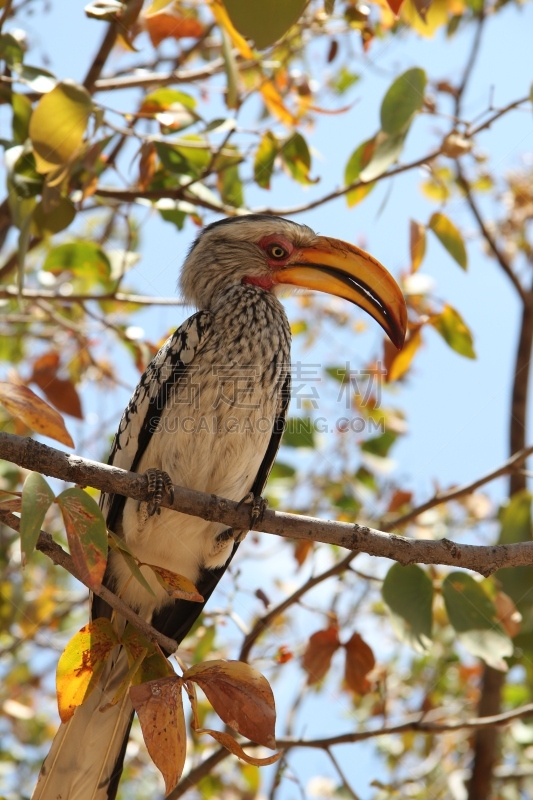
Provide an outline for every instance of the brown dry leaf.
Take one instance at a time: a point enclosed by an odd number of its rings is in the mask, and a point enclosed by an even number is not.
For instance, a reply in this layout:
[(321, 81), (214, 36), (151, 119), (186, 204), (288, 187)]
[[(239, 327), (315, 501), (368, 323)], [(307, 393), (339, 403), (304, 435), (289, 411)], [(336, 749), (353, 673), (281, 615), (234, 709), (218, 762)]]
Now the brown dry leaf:
[(494, 599), (494, 603), (496, 610), (498, 620), (509, 637), (513, 638), (518, 635), (521, 629), (522, 616), (516, 607), (513, 601), (506, 593), (499, 591)]
[(131, 701), (138, 715), (145, 743), (152, 760), (165, 778), (166, 795), (174, 788), (182, 774), (186, 755), (186, 730), (181, 691), (183, 681), (177, 676), (155, 680), (131, 687), (129, 692)]
[(275, 723), (276, 717), (274, 696), (267, 680), (257, 671), (244, 662), (234, 661), (214, 660), (195, 665), (185, 672), (182, 678), (196, 682), (204, 692), (216, 712), (226, 724), (250, 740), (275, 750)]
[(294, 550), (294, 557), (298, 565), (298, 566), (302, 566), (306, 560), (308, 556), (313, 550), (313, 542), (310, 540), (301, 539), (296, 542)]
[(141, 148), (141, 155), (139, 165), (139, 169), (138, 188), (142, 191), (146, 190), (152, 181), (156, 168), (156, 152), (155, 145), (151, 142), (145, 142)]
[(345, 673), (345, 680), (349, 689), (360, 695), (366, 694), (371, 689), (371, 685), (366, 676), (375, 667), (375, 659), (372, 649), (364, 641), (359, 634), (354, 633), (350, 639), (345, 645), (346, 654)]
[(171, 598), (187, 600), (193, 602), (203, 602), (204, 599), (192, 582), (186, 577), (170, 571), (162, 567), (150, 564), (143, 565), (151, 568), (159, 582), (165, 589)]
[(396, 490), (393, 495), (389, 503), (387, 511), (390, 512), (394, 512), (401, 508), (404, 505), (411, 502), (412, 496), (412, 492), (400, 490)]
[(204, 27), (198, 20), (191, 16), (183, 16), (176, 3), (171, 2), (161, 7), (162, 3), (153, 3), (143, 14), (144, 26), (148, 33), (154, 47), (158, 46), (164, 39), (169, 38), (179, 39), (188, 37), (199, 38), (204, 33)]
[(2, 511), (19, 512), (21, 511), (22, 501), (22, 496), (21, 492), (7, 492), (0, 489), (0, 508)]
[(199, 729), (195, 732), (201, 734), (206, 733), (210, 735), (232, 753), (249, 764), (255, 766), (267, 766), (272, 764), (279, 760), (284, 751), (280, 751), (271, 756), (263, 759), (250, 756), (245, 752), (239, 744), (230, 734), (208, 729)]
[(28, 427), (36, 432), (56, 440), (69, 447), (74, 447), (74, 443), (66, 428), (61, 415), (27, 387), (5, 382), (0, 382), (0, 402), (12, 416), (20, 420)]
[(307, 681), (308, 685), (313, 685), (323, 679), (330, 667), (332, 657), (335, 652), (340, 646), (338, 625), (332, 624), (327, 629), (316, 632), (310, 637), (302, 662), (303, 669), (307, 672), (308, 676)]
[(34, 361), (32, 374), (29, 380), (39, 386), (49, 401), (60, 411), (83, 420), (83, 416), (80, 399), (74, 385), (71, 380), (58, 378), (57, 374), (60, 358), (58, 353), (50, 351)]

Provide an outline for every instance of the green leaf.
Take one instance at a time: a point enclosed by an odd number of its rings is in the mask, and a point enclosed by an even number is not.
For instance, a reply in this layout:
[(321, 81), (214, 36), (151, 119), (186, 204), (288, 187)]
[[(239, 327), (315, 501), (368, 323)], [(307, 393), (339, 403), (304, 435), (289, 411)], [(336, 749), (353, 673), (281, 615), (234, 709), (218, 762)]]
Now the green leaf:
[(346, 66), (342, 66), (338, 74), (332, 78), (330, 84), (335, 91), (340, 95), (344, 94), (347, 91), (361, 79), (359, 74), (350, 72)]
[(376, 437), (371, 438), (367, 440), (362, 444), (361, 449), (364, 452), (370, 453), (382, 458), (386, 458), (390, 449), (397, 439), (397, 434), (387, 431), (386, 432)]
[(313, 420), (309, 418), (288, 417), (285, 431), (283, 435), (282, 444), (286, 446), (298, 448), (310, 448), (314, 447), (314, 429)]
[(77, 571), (82, 581), (92, 587), (98, 587), (102, 582), (106, 567), (108, 547), (106, 522), (98, 505), (88, 493), (78, 488), (71, 488), (61, 493), (56, 499), (61, 511), (67, 534), (70, 551)]
[(463, 239), (459, 231), (445, 215), (439, 212), (435, 212), (431, 217), (428, 226), (436, 235), (439, 240), (449, 253), (456, 261), (462, 269), (467, 270), (467, 255)]
[(92, 0), (94, 1), (85, 6), (84, 10), (87, 17), (93, 18), (106, 21), (114, 21), (117, 14), (125, 9), (126, 5), (118, 0)]
[(110, 548), (118, 552), (125, 562), (132, 575), (143, 587), (148, 593), (155, 597), (155, 593), (146, 579), (138, 565), (137, 561), (123, 539), (122, 539), (109, 529), (108, 532), (110, 539), (109, 544)]
[(361, 171), (359, 178), (366, 182), (373, 181), (379, 176), (386, 172), (389, 167), (397, 161), (403, 149), (406, 133), (404, 132), (394, 135), (388, 135), (380, 131), (377, 135), (375, 141), (375, 146), (371, 157), (367, 165)]
[(56, 76), (52, 73), (45, 69), (37, 67), (22, 65), (17, 65), (13, 68), (16, 73), (23, 81), (30, 90), (43, 94), (47, 93), (54, 89), (58, 83)]
[(23, 488), (20, 527), (22, 558), (22, 566), (25, 566), (29, 557), (35, 548), (46, 513), (54, 501), (54, 495), (50, 487), (42, 475), (36, 472), (31, 472), (26, 479)]
[(501, 528), (498, 544), (509, 544), (530, 541), (532, 537), (532, 523), (531, 506), (532, 496), (530, 492), (524, 490), (513, 495), (509, 502), (501, 510), (500, 515), (500, 520)]
[(305, 185), (315, 182), (309, 178), (309, 173), (311, 165), (311, 156), (306, 142), (302, 135), (298, 133), (294, 133), (285, 141), (280, 150), (280, 154), (284, 164), (292, 177), (299, 182)]
[(290, 465), (282, 462), (276, 461), (273, 466), (269, 476), (269, 481), (292, 478), (296, 473), (296, 469)]
[(145, 95), (141, 104), (140, 111), (147, 112), (158, 112), (171, 110), (177, 107), (183, 107), (190, 111), (194, 110), (197, 104), (195, 98), (190, 95), (180, 91), (166, 87), (162, 87)]
[(417, 565), (403, 566), (395, 563), (389, 570), (382, 587), (382, 596), (391, 613), (391, 624), (399, 638), (419, 652), (426, 650), (430, 644), (432, 632), (432, 618), (433, 584), (426, 572)]
[(29, 134), (29, 125), (32, 112), (32, 106), (30, 101), (25, 95), (14, 93), (11, 96), (11, 101), (13, 112), (13, 116), (12, 125), (14, 141), (21, 144), (25, 142)]
[(53, 207), (51, 211), (45, 213), (42, 201), (38, 203), (34, 211), (32, 219), (35, 235), (41, 237), (47, 234), (54, 234), (66, 229), (74, 219), (77, 211), (69, 198), (61, 197), (58, 204)]
[(217, 187), (220, 193), (223, 202), (234, 207), (241, 207), (244, 203), (243, 188), (239, 173), (238, 164), (243, 160), (240, 151), (235, 147), (228, 145), (224, 148), (224, 153), (218, 156), (215, 162), (214, 169), (217, 173)]
[(70, 640), (60, 658), (57, 667), (56, 684), (60, 719), (65, 723), (72, 717), (76, 708), (86, 700), (95, 688), (102, 673), (107, 659), (118, 641), (116, 633), (110, 620), (103, 618), (98, 618), (85, 626)]
[[(375, 137), (364, 142), (355, 149), (348, 161), (345, 170), (344, 180), (346, 187), (360, 179), (361, 173), (370, 162), (376, 145), (376, 137)], [(352, 207), (363, 200), (372, 190), (375, 184), (371, 183), (352, 190), (346, 194), (347, 206)]]
[(42, 270), (58, 275), (64, 272), (70, 272), (81, 278), (104, 282), (108, 280), (111, 272), (111, 265), (106, 255), (97, 244), (84, 241), (77, 241), (62, 244), (52, 249), (47, 255)]
[(9, 68), (12, 69), (17, 65), (22, 64), (24, 52), (22, 46), (12, 34), (6, 33), (2, 33), (0, 36), (0, 59), (4, 60)]
[[(533, 565), (500, 569), (495, 575), (500, 582), (504, 592), (510, 596), (523, 618), (522, 625), (522, 632), (533, 631)], [(508, 544), (531, 541), (532, 537), (532, 528), (531, 505), (532, 496), (527, 490), (514, 494), (508, 504), (501, 509), (500, 516), (501, 531), (498, 544)]]
[(281, 38), (299, 18), (307, 5), (308, 0), (245, 0), (224, 0), (225, 7), (234, 26), (245, 38), (253, 40), (259, 49), (267, 48)]
[(39, 173), (47, 173), (67, 164), (77, 155), (81, 148), (86, 127), (93, 107), (91, 97), (85, 88), (71, 81), (63, 81), (42, 97), (33, 112), (29, 127), (29, 134), (33, 144), (37, 167)]
[(506, 671), (507, 665), (503, 659), (512, 655), (513, 647), (511, 640), (507, 637), (498, 621), (494, 605), (481, 586), (471, 575), (461, 572), (451, 572), (443, 582), (442, 592), (449, 619), (458, 636), (459, 640), (470, 653), (481, 658), (490, 666), (497, 670)]
[(453, 350), (467, 358), (475, 359), (476, 355), (473, 345), (473, 339), (472, 334), (460, 315), (457, 311), (450, 306), (446, 304), (442, 312), (438, 315), (430, 319), (430, 323), (439, 333)]
[(279, 151), (279, 144), (275, 136), (268, 130), (262, 138), (255, 156), (254, 165), (254, 177), (257, 184), (262, 188), (269, 189), (275, 161)]
[(394, 135), (407, 131), (416, 113), (423, 107), (424, 93), (426, 85), (426, 73), (421, 68), (415, 68), (407, 71), (397, 78), (388, 89), (381, 106), (381, 127), (384, 132), (390, 135)]
[(226, 104), (229, 109), (237, 109), (239, 105), (239, 73), (231, 39), (227, 31), (221, 27), (222, 45), (222, 55), (223, 57), (227, 83), (226, 100)]

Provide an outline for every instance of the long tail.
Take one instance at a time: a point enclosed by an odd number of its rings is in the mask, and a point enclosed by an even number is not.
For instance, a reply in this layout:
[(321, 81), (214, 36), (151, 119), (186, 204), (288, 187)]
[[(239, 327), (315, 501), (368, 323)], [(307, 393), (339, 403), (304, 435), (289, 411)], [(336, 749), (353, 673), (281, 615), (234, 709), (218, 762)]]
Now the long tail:
[(70, 722), (61, 725), (55, 737), (50, 751), (42, 767), (32, 800), (112, 800), (115, 796), (122, 769), (122, 765), (133, 717), (133, 709), (127, 692), (119, 703), (103, 711), (99, 710), (113, 698), (128, 669), (126, 652), (121, 647), (116, 657), (109, 659), (98, 685), (84, 704), (77, 708)]

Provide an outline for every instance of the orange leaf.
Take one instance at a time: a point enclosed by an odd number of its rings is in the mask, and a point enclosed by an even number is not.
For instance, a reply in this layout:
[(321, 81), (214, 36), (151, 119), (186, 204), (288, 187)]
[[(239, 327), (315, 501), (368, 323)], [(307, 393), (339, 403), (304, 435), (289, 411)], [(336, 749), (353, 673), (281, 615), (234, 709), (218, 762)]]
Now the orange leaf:
[(211, 9), (217, 23), (221, 27), (226, 30), (233, 44), (244, 58), (248, 60), (254, 59), (254, 53), (242, 35), (236, 29), (230, 19), (225, 8), (220, 0), (210, 0)]
[(426, 229), (424, 225), (413, 220), (410, 220), (410, 243), (411, 265), (411, 270), (414, 274), (419, 268), (425, 255), (426, 245)]
[(345, 646), (346, 653), (345, 674), (345, 681), (350, 690), (360, 695), (367, 693), (372, 686), (365, 676), (375, 667), (375, 659), (372, 649), (367, 645), (359, 634), (354, 633)]
[(130, 699), (138, 715), (145, 743), (153, 762), (161, 772), (165, 781), (166, 795), (170, 792), (178, 782), (183, 770), (186, 754), (186, 731), (181, 692), (182, 680), (175, 676), (147, 682), (130, 688)]
[(71, 488), (61, 493), (56, 499), (61, 511), (67, 534), (70, 551), (77, 571), (82, 581), (91, 587), (96, 587), (100, 585), (103, 579), (106, 567), (108, 546), (106, 524), (101, 511), (92, 497), (81, 489), (77, 488)]
[(156, 167), (156, 152), (155, 145), (151, 142), (144, 142), (141, 148), (141, 155), (139, 165), (139, 171), (138, 186), (141, 191), (147, 189), (151, 182), (155, 173)]
[(216, 712), (226, 724), (249, 739), (272, 749), (275, 749), (275, 723), (276, 717), (274, 696), (267, 680), (257, 671), (243, 662), (216, 660), (198, 664), (190, 668), (183, 676), (184, 680), (191, 680), (198, 684), (204, 692)]
[(267, 81), (260, 86), (259, 89), (263, 97), (265, 104), (272, 115), (276, 117), (287, 126), (293, 126), (297, 124), (297, 120), (291, 112), (287, 109), (283, 103), (281, 96), (271, 81)]
[(521, 629), (522, 616), (516, 607), (513, 601), (506, 593), (499, 591), (494, 599), (494, 603), (497, 614), (497, 618), (507, 634), (511, 638), (517, 636)]
[(155, 574), (159, 582), (165, 589), (171, 598), (178, 599), (182, 599), (194, 602), (203, 602), (204, 599), (192, 582), (186, 577), (170, 571), (157, 565), (146, 564), (143, 566), (148, 566)]
[(330, 667), (332, 657), (335, 652), (340, 646), (340, 642), (338, 636), (338, 625), (332, 624), (327, 629), (316, 632), (310, 637), (302, 662), (303, 669), (307, 672), (308, 676), (307, 683), (311, 685), (320, 681), (326, 674)]
[(411, 502), (412, 496), (412, 492), (399, 490), (396, 490), (393, 495), (389, 503), (387, 511), (390, 512), (394, 512), (401, 508), (404, 505)]
[(283, 753), (283, 751), (278, 752), (272, 756), (263, 759), (250, 756), (245, 752), (239, 744), (230, 734), (208, 729), (197, 729), (195, 732), (201, 734), (206, 733), (210, 735), (232, 753), (249, 764), (255, 766), (267, 766), (277, 762)]
[(59, 660), (57, 668), (56, 681), (59, 714), (63, 723), (67, 722), (72, 716), (76, 708), (84, 702), (94, 689), (103, 670), (107, 659), (113, 648), (117, 643), (117, 638), (111, 622), (105, 618), (98, 618), (85, 626), (69, 641)]
[(21, 420), (28, 427), (36, 432), (56, 440), (69, 447), (74, 447), (74, 443), (66, 428), (63, 420), (59, 413), (50, 406), (27, 387), (0, 381), (0, 402), (11, 415)]
[(294, 557), (299, 566), (302, 566), (306, 560), (308, 556), (313, 550), (313, 542), (310, 540), (301, 539), (296, 542), (294, 550)]
[(170, 38), (178, 39), (190, 37), (197, 38), (203, 35), (204, 30), (203, 25), (195, 18), (191, 16), (186, 17), (182, 15), (173, 2), (171, 2), (160, 10), (150, 12), (154, 4), (143, 14), (144, 25), (150, 37), (153, 46), (157, 47), (163, 39)]
[(390, 8), (396, 17), (397, 19), (399, 15), (399, 12), (404, 1), (405, 0), (386, 0), (387, 3)]
[(50, 350), (34, 362), (32, 375), (29, 380), (34, 383), (40, 388), (51, 403), (59, 410), (72, 416), (83, 419), (80, 399), (74, 385), (71, 380), (58, 378), (57, 373), (59, 366), (59, 354)]

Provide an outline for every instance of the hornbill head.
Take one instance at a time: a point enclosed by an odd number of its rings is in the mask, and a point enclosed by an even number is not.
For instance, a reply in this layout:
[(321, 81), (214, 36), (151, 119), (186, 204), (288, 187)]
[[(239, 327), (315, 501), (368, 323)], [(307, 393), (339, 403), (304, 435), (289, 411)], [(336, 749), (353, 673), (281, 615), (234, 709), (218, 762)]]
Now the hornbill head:
[(198, 308), (209, 309), (222, 300), (225, 290), (237, 284), (251, 284), (276, 293), (285, 285), (308, 288), (339, 296), (361, 307), (378, 322), (398, 349), (403, 345), (407, 321), (405, 300), (396, 282), (383, 266), (368, 253), (345, 241), (318, 235), (310, 228), (282, 218), (266, 215), (250, 215), (225, 219), (207, 226), (195, 241), (184, 264), (180, 284), (185, 301), (194, 303)]

